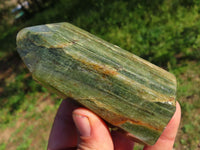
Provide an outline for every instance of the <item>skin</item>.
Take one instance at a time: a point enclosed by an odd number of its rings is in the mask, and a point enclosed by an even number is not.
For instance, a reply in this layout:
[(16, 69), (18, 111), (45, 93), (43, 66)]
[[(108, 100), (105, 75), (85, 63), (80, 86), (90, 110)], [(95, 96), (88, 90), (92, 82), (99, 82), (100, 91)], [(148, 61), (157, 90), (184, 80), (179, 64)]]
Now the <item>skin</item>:
[[(134, 142), (129, 139), (124, 135), (118, 131), (114, 131), (110, 132), (107, 126), (104, 121), (92, 112), (86, 109), (81, 107), (77, 104), (73, 103), (70, 99), (66, 99), (68, 100), (63, 100), (59, 108), (56, 116), (54, 122), (49, 139), (48, 150), (107, 150), (133, 150), (134, 146)], [(156, 143), (152, 146), (144, 146), (144, 150), (172, 150), (180, 122), (181, 114), (181, 109), (179, 104), (177, 101), (176, 106), (176, 111), (175, 113), (162, 134)]]

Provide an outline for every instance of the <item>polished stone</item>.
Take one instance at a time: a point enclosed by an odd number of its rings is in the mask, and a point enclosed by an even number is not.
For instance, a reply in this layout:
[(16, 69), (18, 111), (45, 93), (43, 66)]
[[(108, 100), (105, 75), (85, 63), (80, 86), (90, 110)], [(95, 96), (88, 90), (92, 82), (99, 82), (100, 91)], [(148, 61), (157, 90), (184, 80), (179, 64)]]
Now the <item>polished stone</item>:
[(127, 133), (141, 142), (150, 145), (154, 144), (157, 140), (173, 115), (175, 110), (176, 78), (172, 74), (129, 52), (124, 50), (117, 46), (107, 42), (77, 27), (68, 23), (57, 23), (30, 27), (26, 28), (20, 31), (17, 36), (17, 48), (20, 55), (26, 65), (32, 74), (33, 78), (43, 85), (63, 98), (70, 97), (79, 103), (96, 113), (107, 122), (112, 125)]

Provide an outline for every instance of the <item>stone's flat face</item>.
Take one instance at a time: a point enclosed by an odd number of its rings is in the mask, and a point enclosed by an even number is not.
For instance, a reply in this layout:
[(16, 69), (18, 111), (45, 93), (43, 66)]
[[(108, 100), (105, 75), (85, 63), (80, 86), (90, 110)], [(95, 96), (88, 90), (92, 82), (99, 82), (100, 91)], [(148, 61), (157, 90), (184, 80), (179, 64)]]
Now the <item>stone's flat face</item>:
[(109, 123), (125, 131), (140, 141), (149, 145), (153, 145), (157, 140), (175, 112), (175, 104), (176, 80), (174, 76), (168, 72), (130, 53), (113, 44), (107, 42), (83, 30), (68, 23), (56, 23), (26, 28), (20, 31), (17, 36), (17, 48), (20, 55), (26, 65), (36, 80), (46, 87), (52, 89), (63, 97), (70, 97), (74, 99), (78, 102), (97, 114)]

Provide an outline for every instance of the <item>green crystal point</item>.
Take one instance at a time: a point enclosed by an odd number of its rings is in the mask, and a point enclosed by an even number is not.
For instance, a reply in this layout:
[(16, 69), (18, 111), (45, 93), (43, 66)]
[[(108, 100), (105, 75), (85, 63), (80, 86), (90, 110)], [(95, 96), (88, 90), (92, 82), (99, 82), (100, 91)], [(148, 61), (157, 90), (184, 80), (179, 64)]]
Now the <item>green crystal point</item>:
[(20, 55), (26, 65), (32, 74), (33, 78), (40, 82), (44, 86), (51, 89), (64, 98), (69, 96), (97, 114), (109, 123), (121, 129), (139, 141), (152, 146), (157, 140), (173, 115), (175, 111), (176, 78), (170, 73), (124, 50), (117, 46), (107, 42), (83, 30), (68, 23), (57, 23), (25, 28), (19, 32), (17, 38), (17, 48)]

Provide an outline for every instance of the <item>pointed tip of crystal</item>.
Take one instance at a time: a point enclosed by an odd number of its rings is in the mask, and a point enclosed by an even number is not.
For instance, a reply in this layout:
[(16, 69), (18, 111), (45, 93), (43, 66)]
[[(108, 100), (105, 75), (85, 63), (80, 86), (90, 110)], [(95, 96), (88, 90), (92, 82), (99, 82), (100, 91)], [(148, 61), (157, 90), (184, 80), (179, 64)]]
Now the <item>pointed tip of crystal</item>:
[(18, 32), (16, 40), (17, 46), (17, 50), (18, 52), (25, 64), (31, 72), (34, 72), (35, 69), (37, 64), (38, 64), (39, 58), (40, 60), (40, 55), (38, 51), (38, 47), (35, 43), (35, 41), (39, 40), (39, 36), (38, 33), (42, 33), (39, 31), (42, 31), (43, 27), (44, 26), (38, 26), (36, 27), (31, 27), (25, 28)]

